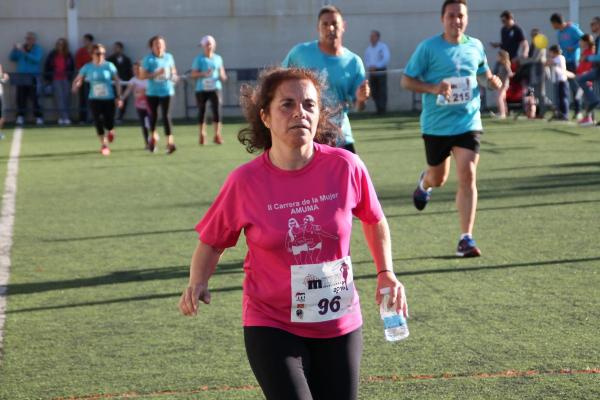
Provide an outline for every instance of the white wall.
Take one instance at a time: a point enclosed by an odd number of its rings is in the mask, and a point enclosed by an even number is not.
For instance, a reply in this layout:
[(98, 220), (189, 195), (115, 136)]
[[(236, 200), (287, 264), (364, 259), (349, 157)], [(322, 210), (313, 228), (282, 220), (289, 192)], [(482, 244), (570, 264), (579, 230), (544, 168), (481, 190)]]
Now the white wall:
[[(218, 42), (217, 52), (222, 55), (228, 68), (260, 67), (279, 63), (291, 47), (296, 43), (317, 38), (316, 15), (324, 1), (318, 0), (76, 0), (79, 14), (79, 35), (89, 32), (95, 35), (98, 41), (110, 46), (115, 40), (123, 41), (130, 56), (140, 59), (147, 51), (146, 42), (150, 36), (160, 33), (167, 37), (168, 51), (173, 53), (180, 72), (190, 68), (192, 60), (199, 51), (197, 45), (202, 35), (211, 33)], [(362, 56), (371, 28), (380, 30), (392, 53), (390, 68), (399, 68), (403, 66), (419, 41), (440, 31), (440, 0), (342, 0), (330, 2), (340, 7), (347, 22), (345, 46)], [(14, 42), (22, 41), (26, 31), (32, 30), (38, 33), (40, 44), (47, 50), (52, 48), (57, 37), (66, 36), (66, 0), (1, 0), (0, 5), (0, 35), (3, 39), (3, 46), (0, 51), (0, 61), (7, 71), (14, 71), (14, 64), (9, 62), (8, 55)], [(537, 0), (521, 1), (471, 0), (470, 5), (470, 22), (468, 33), (480, 39), (486, 44), (499, 39), (499, 13), (506, 8), (513, 12), (519, 25), (527, 32), (534, 27), (539, 27), (554, 42), (555, 36), (549, 23), (549, 15), (558, 11), (568, 18), (569, 0)], [(390, 109), (409, 109), (411, 96), (399, 89), (399, 75), (390, 76)], [(600, 14), (600, 0), (580, 0), (580, 25), (584, 31), (589, 31), (589, 23), (592, 17)], [(183, 115), (181, 94), (174, 112), (175, 116)], [(488, 47), (489, 58), (493, 61), (495, 52)], [(72, 51), (81, 44), (71, 44)]]

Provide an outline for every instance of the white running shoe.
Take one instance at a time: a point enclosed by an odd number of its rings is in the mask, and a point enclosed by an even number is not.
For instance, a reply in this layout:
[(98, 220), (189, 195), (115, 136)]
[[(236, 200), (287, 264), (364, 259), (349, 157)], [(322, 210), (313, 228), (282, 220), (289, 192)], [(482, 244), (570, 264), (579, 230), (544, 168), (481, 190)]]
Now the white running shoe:
[(22, 116), (18, 116), (16, 120), (15, 124), (19, 126), (23, 126), (24, 124), (24, 117)]
[(38, 117), (37, 119), (36, 117), (36, 125), (40, 126), (44, 124), (44, 122), (42, 118)]

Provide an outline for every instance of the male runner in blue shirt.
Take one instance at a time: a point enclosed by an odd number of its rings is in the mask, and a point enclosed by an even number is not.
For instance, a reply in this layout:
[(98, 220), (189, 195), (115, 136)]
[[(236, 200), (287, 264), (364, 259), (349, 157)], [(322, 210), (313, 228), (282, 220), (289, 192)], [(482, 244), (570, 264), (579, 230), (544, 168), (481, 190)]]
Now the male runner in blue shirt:
[(421, 174), (413, 198), (415, 206), (418, 210), (423, 210), (430, 198), (432, 188), (442, 186), (448, 178), (450, 166), (450, 155), (454, 155), (458, 179), (456, 202), (459, 215), (461, 234), (456, 254), (465, 257), (481, 256), (481, 252), (472, 237), (477, 202), (476, 169), (479, 158), (480, 137), (482, 130), (478, 81), (484, 82), (490, 89), (499, 89), (503, 83), (498, 77), (492, 74), (488, 66), (483, 46), (479, 40), (464, 34), (468, 23), (466, 0), (445, 0), (442, 7), (442, 21), (444, 32), (420, 43), (406, 66), (402, 80), (402, 87), (422, 94), (421, 128), (424, 139), (428, 169)]
[(348, 116), (349, 109), (354, 105), (358, 110), (362, 110), (370, 94), (370, 88), (365, 77), (365, 68), (360, 57), (343, 46), (342, 40), (345, 29), (345, 22), (339, 9), (331, 4), (321, 9), (318, 16), (318, 22), (319, 40), (301, 43), (292, 48), (282, 63), (282, 67), (294, 67), (311, 69), (316, 71), (327, 81), (328, 87), (323, 100), (325, 105), (339, 112), (335, 116), (334, 123), (339, 126), (343, 134), (344, 140), (339, 146), (355, 153), (354, 140)]

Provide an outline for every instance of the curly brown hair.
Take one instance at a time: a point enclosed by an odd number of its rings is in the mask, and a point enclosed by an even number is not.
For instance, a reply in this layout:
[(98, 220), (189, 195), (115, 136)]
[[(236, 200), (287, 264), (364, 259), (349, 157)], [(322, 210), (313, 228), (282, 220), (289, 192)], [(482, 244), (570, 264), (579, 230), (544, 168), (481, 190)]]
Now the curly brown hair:
[(341, 134), (340, 128), (333, 124), (330, 119), (334, 112), (323, 105), (321, 95), (325, 88), (325, 83), (311, 70), (299, 68), (272, 67), (262, 71), (255, 86), (245, 85), (241, 86), (240, 103), (245, 117), (249, 125), (238, 132), (238, 139), (246, 148), (249, 153), (268, 149), (272, 147), (272, 142), (270, 130), (264, 124), (261, 118), (261, 110), (268, 114), (269, 107), (275, 96), (276, 90), (283, 82), (291, 80), (308, 80), (312, 82), (317, 92), (320, 113), (314, 141), (321, 144), (335, 145)]

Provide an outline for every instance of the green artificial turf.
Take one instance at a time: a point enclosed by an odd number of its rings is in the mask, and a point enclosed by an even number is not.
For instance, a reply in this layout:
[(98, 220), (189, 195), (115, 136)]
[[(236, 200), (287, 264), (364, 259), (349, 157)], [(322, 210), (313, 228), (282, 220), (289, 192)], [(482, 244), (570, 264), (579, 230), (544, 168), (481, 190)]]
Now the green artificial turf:
[[(460, 260), (453, 256), (460, 232), (454, 202), (456, 180), (453, 166), (447, 186), (434, 190), (432, 201), (422, 213), (413, 208), (411, 196), (419, 173), (425, 166), (423, 145), (415, 115), (391, 115), (382, 119), (366, 115), (353, 119), (357, 150), (370, 171), (392, 231), (395, 268), (408, 293), (410, 338), (398, 343), (386, 343), (374, 298), (375, 270), (357, 222), (354, 228), (352, 249), (355, 279), (362, 300), (364, 344), (360, 393), (361, 399), (551, 399), (600, 398), (600, 375), (582, 372), (600, 368), (600, 231), (598, 215), (600, 210), (600, 129), (542, 122), (486, 120), (478, 176), (479, 201), (475, 235), (484, 257)], [(211, 282), (213, 304), (202, 307), (196, 319), (179, 316), (176, 303), (187, 282), (189, 260), (198, 238), (192, 229), (208, 207), (230, 169), (252, 158), (234, 138), (240, 124), (225, 123), (225, 145), (197, 146), (197, 126), (176, 124), (177, 153), (166, 157), (163, 137), (159, 154), (145, 153), (137, 126), (119, 127), (111, 156), (102, 158), (92, 127), (25, 129), (21, 151), (8, 309), (0, 370), (0, 399), (84, 398), (95, 395), (151, 399), (262, 399), (246, 359), (241, 330), (241, 286), (245, 240), (226, 252)], [(4, 181), (10, 136), (0, 143), (0, 178)], [(508, 371), (537, 371), (530, 376), (503, 376)], [(556, 374), (565, 368), (579, 373)]]

